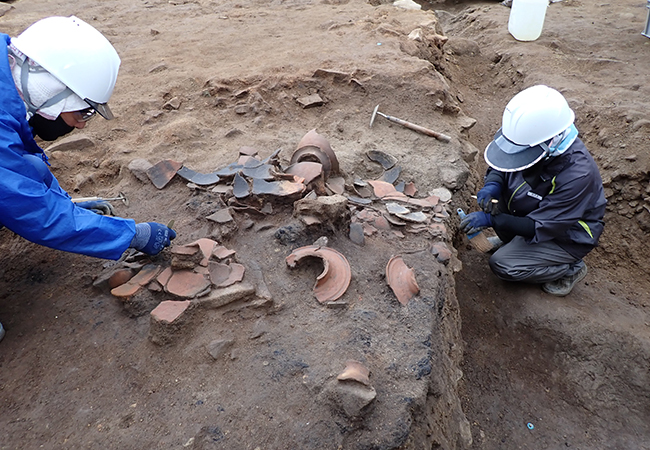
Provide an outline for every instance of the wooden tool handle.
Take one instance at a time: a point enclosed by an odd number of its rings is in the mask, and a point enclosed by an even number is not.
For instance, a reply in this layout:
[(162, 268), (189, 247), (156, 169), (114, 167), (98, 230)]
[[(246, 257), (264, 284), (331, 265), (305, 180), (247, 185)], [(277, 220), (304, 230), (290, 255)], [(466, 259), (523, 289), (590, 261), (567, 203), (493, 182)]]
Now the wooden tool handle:
[(412, 123), (405, 120), (390, 116), (386, 115), (384, 117), (392, 122), (397, 123), (405, 127), (422, 133), (428, 135), (445, 142), (448, 142), (452, 139), (446, 135)]

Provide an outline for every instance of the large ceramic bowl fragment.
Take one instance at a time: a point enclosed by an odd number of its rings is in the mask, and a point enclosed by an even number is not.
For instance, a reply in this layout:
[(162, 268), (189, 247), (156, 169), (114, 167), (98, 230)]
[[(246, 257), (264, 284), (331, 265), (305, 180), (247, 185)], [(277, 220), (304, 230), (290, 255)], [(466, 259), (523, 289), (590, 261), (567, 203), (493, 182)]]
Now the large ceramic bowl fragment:
[(299, 142), (296, 150), (292, 155), (290, 163), (292, 165), (301, 162), (308, 161), (321, 163), (323, 167), (323, 174), (324, 180), (328, 179), (331, 173), (339, 173), (339, 164), (335, 154), (328, 140), (319, 134), (313, 129), (306, 134)]
[(286, 258), (286, 262), (289, 268), (295, 268), (298, 262), (305, 258), (310, 257), (320, 258), (323, 262), (324, 270), (317, 278), (314, 288), (314, 294), (318, 301), (322, 303), (333, 301), (341, 297), (347, 289), (351, 280), (351, 270), (348, 262), (344, 255), (331, 248), (312, 245), (296, 249)]
[(386, 280), (401, 304), (406, 305), (413, 297), (419, 293), (419, 287), (416, 281), (414, 271), (406, 265), (401, 256), (394, 256), (389, 261), (386, 268)]

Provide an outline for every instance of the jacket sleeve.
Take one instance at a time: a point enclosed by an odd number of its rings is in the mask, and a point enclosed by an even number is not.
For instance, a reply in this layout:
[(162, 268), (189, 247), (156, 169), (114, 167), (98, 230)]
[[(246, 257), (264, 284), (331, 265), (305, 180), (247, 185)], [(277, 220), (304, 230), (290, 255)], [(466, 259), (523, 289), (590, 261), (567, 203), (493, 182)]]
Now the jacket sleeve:
[(19, 125), (13, 117), (0, 111), (0, 222), (10, 230), (30, 241), (55, 249), (107, 259), (118, 259), (129, 246), (135, 233), (135, 224), (134, 220), (99, 215), (75, 205), (52, 175), (47, 184), (38, 170), (23, 157), (25, 146), (16, 130)]

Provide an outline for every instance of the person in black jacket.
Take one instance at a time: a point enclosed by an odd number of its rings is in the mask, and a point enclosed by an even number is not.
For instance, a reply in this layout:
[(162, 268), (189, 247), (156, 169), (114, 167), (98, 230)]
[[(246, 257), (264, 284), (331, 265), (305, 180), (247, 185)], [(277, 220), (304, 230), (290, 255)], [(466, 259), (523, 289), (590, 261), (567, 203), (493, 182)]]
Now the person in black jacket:
[(587, 275), (587, 267), (583, 259), (597, 244), (603, 230), (606, 201), (601, 177), (597, 165), (581, 140), (574, 124), (575, 115), (562, 94), (548, 86), (538, 85), (524, 90), (511, 99), (504, 112), (502, 126), (484, 152), (488, 167), (483, 187), (477, 194), (477, 201), (482, 210), (468, 215), (461, 221), (461, 229), (470, 234), (492, 226), (502, 244), (490, 258), (490, 267), (499, 278), (509, 281), (541, 283), (543, 291), (558, 296), (568, 295), (576, 284)]

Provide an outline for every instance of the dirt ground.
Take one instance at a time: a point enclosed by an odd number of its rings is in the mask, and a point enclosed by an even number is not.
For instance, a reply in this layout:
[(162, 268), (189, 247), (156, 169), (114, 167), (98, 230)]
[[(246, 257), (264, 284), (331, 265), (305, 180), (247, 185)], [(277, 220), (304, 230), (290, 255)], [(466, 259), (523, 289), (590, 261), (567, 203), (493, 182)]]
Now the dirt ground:
[[(289, 273), (283, 259), (298, 245), (310, 244), (323, 233), (304, 232), (288, 244), (275, 238), (277, 228), (296, 224), (290, 204), (275, 203), (273, 215), (241, 214), (237, 220), (255, 223), (222, 238), (249, 270), (258, 266), (274, 298), (272, 307), (235, 307), (192, 317), (192, 328), (167, 347), (149, 342), (149, 316), (129, 317), (115, 297), (92, 286), (107, 262), (38, 247), (5, 230), (1, 232), (0, 320), (8, 331), (0, 347), (0, 449), (52, 448), (387, 449), (393, 448), (494, 449), (650, 449), (648, 369), (650, 357), (649, 282), (650, 185), (648, 100), (650, 40), (642, 35), (648, 8), (641, 0), (609, 2), (566, 0), (550, 4), (540, 40), (519, 43), (507, 33), (508, 9), (497, 2), (422, 2), (421, 12), (361, 0), (186, 1), (100, 1), (20, 0), (6, 4), (0, 30), (13, 36), (40, 17), (73, 14), (93, 24), (110, 39), (123, 60), (111, 106), (117, 117), (113, 122), (95, 119), (80, 133), (94, 145), (50, 152), (53, 173), (74, 197), (127, 193), (129, 205), (115, 204), (120, 216), (175, 224), (181, 245), (216, 233), (206, 218), (222, 199), (205, 191), (189, 189), (178, 177), (160, 191), (127, 168), (133, 159), (176, 160), (204, 174), (234, 162), (242, 145), (256, 147), (263, 158), (280, 148), (280, 160), (286, 164), (302, 135), (314, 128), (331, 142), (347, 181), (378, 178), (382, 171), (364, 155), (369, 150), (383, 150), (400, 160), (403, 181), (413, 181), (423, 195), (443, 186), (453, 192), (445, 221), (455, 250), (446, 266), (429, 254), (430, 235), (381, 233), (367, 237), (363, 248), (350, 243), (346, 228), (329, 232), (330, 246), (345, 251), (354, 271), (345, 309), (322, 308), (310, 294), (320, 268), (313, 264)], [(487, 256), (474, 251), (457, 231), (456, 207), (470, 211), (485, 168), (481, 152), (498, 128), (504, 105), (519, 90), (542, 82), (562, 91), (575, 111), (577, 128), (601, 169), (609, 202), (602, 245), (586, 258), (590, 273), (566, 299), (547, 296), (537, 286), (502, 283), (488, 271)], [(331, 385), (349, 357), (366, 363), (377, 397), (372, 410), (361, 423), (330, 409)], [(399, 308), (384, 280), (385, 261), (399, 253), (413, 266), (423, 295), (408, 308)], [(367, 125), (376, 104), (383, 111), (453, 136), (448, 144), (377, 118), (372, 128)], [(215, 362), (204, 349), (215, 337), (235, 341), (229, 356)], [(297, 100), (317, 92), (324, 105), (304, 109)], [(420, 40), (408, 37), (417, 27), (424, 33)]]

